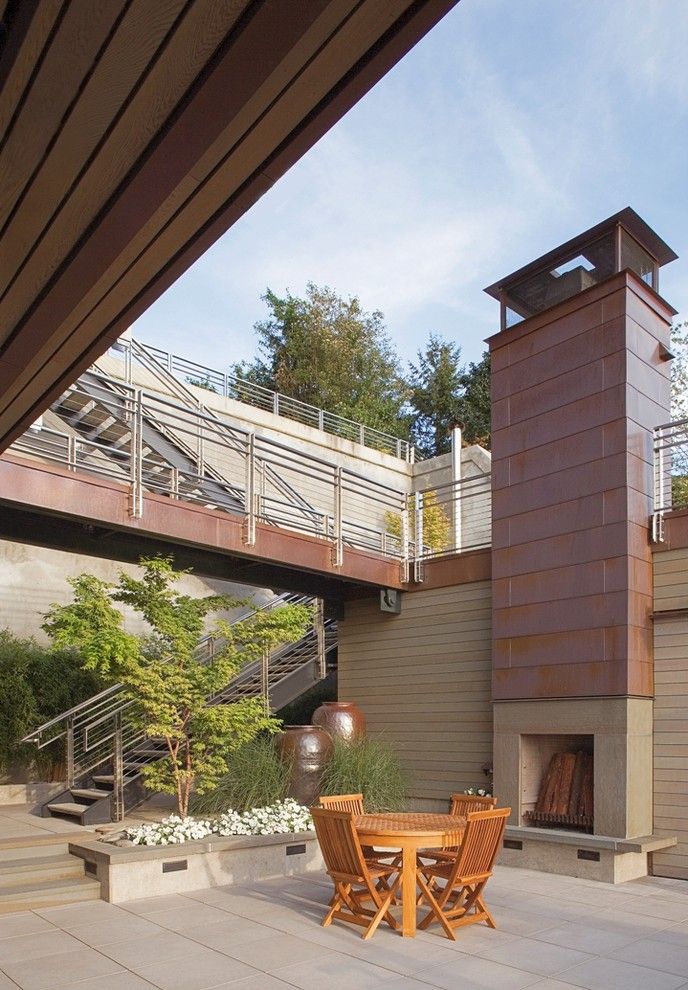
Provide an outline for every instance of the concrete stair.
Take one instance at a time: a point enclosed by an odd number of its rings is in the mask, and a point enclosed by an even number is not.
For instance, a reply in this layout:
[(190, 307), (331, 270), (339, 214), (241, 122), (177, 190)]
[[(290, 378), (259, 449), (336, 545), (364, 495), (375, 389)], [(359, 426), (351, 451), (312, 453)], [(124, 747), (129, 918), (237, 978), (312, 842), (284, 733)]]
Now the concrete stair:
[(71, 835), (62, 834), (0, 840), (0, 914), (22, 911), (83, 901), (101, 899), (100, 883), (94, 878), (86, 876), (84, 861), (69, 853), (69, 840), (83, 840), (83, 833)]

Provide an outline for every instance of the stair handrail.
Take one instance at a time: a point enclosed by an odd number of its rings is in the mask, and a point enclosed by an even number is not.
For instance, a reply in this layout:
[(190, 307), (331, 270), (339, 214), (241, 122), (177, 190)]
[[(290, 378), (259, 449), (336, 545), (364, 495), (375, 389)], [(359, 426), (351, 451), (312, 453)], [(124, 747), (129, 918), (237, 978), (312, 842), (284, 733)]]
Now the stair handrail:
[(64, 731), (57, 735), (53, 736), (41, 743), (41, 736), (50, 728), (67, 720), (95, 703), (112, 695), (122, 689), (123, 685), (115, 684), (65, 711), (44, 723), (22, 738), (21, 743), (34, 743), (41, 749), (63, 737), (66, 733), (66, 726)]
[[(40, 749), (66, 736), (68, 720), (88, 709), (98, 707), (99, 703), (120, 693), (125, 690), (123, 684), (117, 683), (75, 705), (39, 726), (21, 740), (22, 743), (34, 743)], [(236, 624), (262, 612), (287, 604), (304, 604), (313, 600), (311, 596), (294, 593), (284, 593), (254, 609), (251, 609), (235, 619), (231, 620), (230, 625)], [(114, 708), (105, 716), (99, 711), (94, 724), (100, 723), (115, 714), (116, 711), (122, 711), (133, 703), (130, 699), (126, 699), (119, 708)], [(41, 737), (47, 730), (61, 723), (66, 723), (62, 732), (41, 742)], [(200, 639), (197, 648), (200, 652), (205, 645), (219, 638), (209, 634)], [(83, 726), (84, 731), (88, 731), (90, 723)]]

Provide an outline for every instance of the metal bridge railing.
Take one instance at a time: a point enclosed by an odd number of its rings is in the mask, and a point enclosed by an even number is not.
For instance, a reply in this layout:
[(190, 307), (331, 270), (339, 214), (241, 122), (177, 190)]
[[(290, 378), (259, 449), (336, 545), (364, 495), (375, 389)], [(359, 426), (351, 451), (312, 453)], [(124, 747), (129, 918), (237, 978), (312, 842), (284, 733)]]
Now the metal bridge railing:
[(661, 542), (663, 538), (663, 517), (667, 511), (688, 507), (688, 418), (658, 426), (654, 431), (653, 441), (654, 493), (654, 511), (652, 523), (652, 534), (655, 542)]
[(415, 447), (407, 441), (266, 388), (228, 373), (222, 372), (153, 346), (124, 338), (112, 346), (111, 350), (123, 353), (129, 382), (131, 382), (131, 363), (137, 360), (141, 350), (145, 351), (160, 365), (179, 380), (205, 388), (224, 397), (238, 401), (380, 451), (413, 463), (415, 458)]

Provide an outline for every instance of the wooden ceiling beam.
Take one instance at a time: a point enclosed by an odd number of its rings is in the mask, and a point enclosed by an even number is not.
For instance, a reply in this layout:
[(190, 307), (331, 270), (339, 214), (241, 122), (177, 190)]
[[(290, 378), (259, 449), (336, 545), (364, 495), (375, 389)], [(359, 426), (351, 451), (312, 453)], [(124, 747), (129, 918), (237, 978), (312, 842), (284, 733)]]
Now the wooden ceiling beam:
[[(101, 145), (92, 127), (82, 155), (92, 157), (81, 167), (77, 156), (71, 157), (72, 185), (50, 214), (50, 180), (56, 167), (34, 155), (34, 172), (42, 194), (32, 199), (31, 183), (20, 191), (26, 203), (40, 203), (41, 217), (53, 217), (36, 239), (39, 222), (34, 210), (23, 219), (20, 202), (11, 208), (14, 242), (24, 253), (0, 308), (5, 341), (0, 347), (0, 451), (22, 431), (366, 92), (458, 1), (454, 0), (315, 0), (296, 5), (289, 0), (223, 0), (219, 7), (236, 15), (224, 38), (203, 48), (204, 38), (194, 34), (206, 60), (171, 110), (169, 106), (144, 147), (131, 145), (134, 157), (123, 177), (106, 165), (117, 162), (113, 136), (117, 123), (122, 136), (127, 114), (108, 103)], [(97, 55), (69, 109), (78, 115), (82, 98), (97, 107), (95, 84), (107, 86), (108, 45), (101, 40)], [(118, 32), (140, 3), (169, 11), (175, 0), (109, 0), (103, 5), (114, 19), (110, 29), (111, 46), (117, 44)], [(144, 84), (121, 87), (133, 124), (146, 119)], [(184, 52), (178, 35), (201, 0), (194, 0), (164, 37), (166, 48)], [(40, 50), (34, 38), (32, 55), (45, 63), (56, 56), (49, 46)], [(31, 85), (14, 85), (15, 98), (30, 105)], [(153, 45), (148, 81), (164, 58)], [(33, 149), (51, 153), (41, 134)], [(13, 65), (17, 81), (23, 64), (20, 56)], [(93, 177), (102, 176), (102, 189), (93, 191)], [(190, 70), (177, 53), (178, 72)], [(121, 62), (110, 57), (110, 76)], [(69, 128), (69, 114), (63, 114), (60, 127)], [(53, 44), (63, 35), (52, 25)], [(213, 11), (220, 0), (202, 0)], [(53, 0), (41, 0), (54, 14)], [(56, 136), (54, 114), (50, 126)]]

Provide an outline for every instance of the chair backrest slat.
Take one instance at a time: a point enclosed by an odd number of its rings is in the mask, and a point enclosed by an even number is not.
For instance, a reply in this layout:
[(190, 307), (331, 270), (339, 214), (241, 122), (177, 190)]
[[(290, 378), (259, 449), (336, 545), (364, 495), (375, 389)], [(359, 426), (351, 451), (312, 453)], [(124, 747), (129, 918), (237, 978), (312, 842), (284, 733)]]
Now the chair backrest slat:
[(499, 852), (501, 842), (507, 819), (511, 812), (509, 807), (468, 813), (466, 827), (452, 874), (451, 883), (458, 877), (489, 875)]
[(496, 798), (492, 796), (486, 796), (470, 795), (459, 793), (454, 793), (450, 795), (451, 801), (450, 814), (455, 815), (466, 815), (473, 812), (487, 810), (495, 807), (497, 802)]
[(321, 808), (310, 808), (313, 819), (316, 833), (325, 863), (328, 872), (366, 878), (369, 874), (353, 822), (354, 816), (352, 812)]
[(321, 795), (319, 799), (321, 807), (341, 811), (349, 811), (356, 815), (361, 815), (364, 813), (363, 804), (363, 797), (362, 793), (353, 794), (324, 796)]

